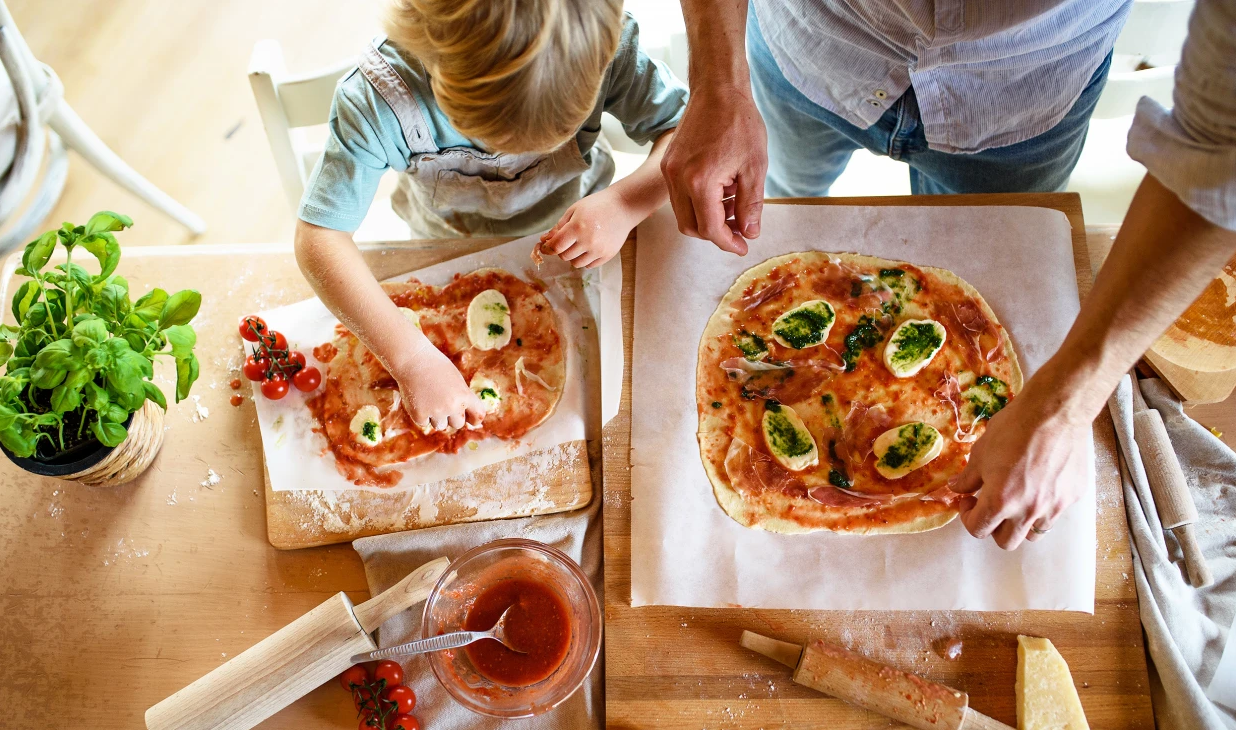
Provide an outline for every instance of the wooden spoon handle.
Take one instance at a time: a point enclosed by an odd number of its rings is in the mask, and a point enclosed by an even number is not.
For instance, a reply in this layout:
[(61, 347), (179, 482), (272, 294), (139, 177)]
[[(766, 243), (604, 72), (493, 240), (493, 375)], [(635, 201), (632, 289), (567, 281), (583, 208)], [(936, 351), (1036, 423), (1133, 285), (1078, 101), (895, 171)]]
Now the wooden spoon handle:
[(445, 557), (441, 557), (421, 566), (389, 589), (354, 608), (354, 615), (365, 632), (370, 634), (393, 616), (425, 600), (451, 562)]

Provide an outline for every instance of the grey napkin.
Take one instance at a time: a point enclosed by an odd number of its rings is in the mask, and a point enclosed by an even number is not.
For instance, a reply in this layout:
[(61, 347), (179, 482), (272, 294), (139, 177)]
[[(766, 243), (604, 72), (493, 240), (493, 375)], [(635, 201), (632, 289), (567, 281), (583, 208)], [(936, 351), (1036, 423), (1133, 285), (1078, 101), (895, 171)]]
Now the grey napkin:
[[(601, 539), (599, 459), (592, 459), (594, 496), (588, 508), (570, 513), (437, 527), (358, 539), (352, 545), (363, 561), (371, 595), (383, 591), (426, 562), (442, 555), (454, 559), (471, 548), (502, 538), (522, 537), (557, 547), (581, 565), (603, 605), (602, 543)], [(583, 686), (563, 704), (543, 715), (521, 721), (504, 721), (476, 714), (460, 706), (439, 686), (424, 656), (402, 659), (407, 684), (415, 691), (418, 699), (414, 713), (425, 727), (437, 730), (482, 730), (516, 725), (527, 730), (574, 730), (604, 726), (603, 663), (603, 654)], [(379, 647), (386, 647), (420, 638), (422, 604), (385, 622), (378, 633)], [(597, 447), (590, 441), (590, 457)]]
[(1133, 435), (1131, 382), (1127, 375), (1109, 403), (1129, 472), (1124, 488), (1141, 618), (1152, 663), (1150, 674), (1152, 700), (1157, 724), (1160, 729), (1236, 730), (1236, 715), (1209, 700), (1205, 694), (1223, 650), (1236, 610), (1236, 524), (1236, 454), (1206, 429), (1184, 414), (1181, 404), (1160, 380), (1142, 380), (1142, 390), (1148, 405), (1160, 412), (1190, 487), (1199, 515), (1197, 539), (1216, 580), (1209, 588), (1195, 589), (1188, 584), (1181, 550), (1170, 532), (1164, 534)]

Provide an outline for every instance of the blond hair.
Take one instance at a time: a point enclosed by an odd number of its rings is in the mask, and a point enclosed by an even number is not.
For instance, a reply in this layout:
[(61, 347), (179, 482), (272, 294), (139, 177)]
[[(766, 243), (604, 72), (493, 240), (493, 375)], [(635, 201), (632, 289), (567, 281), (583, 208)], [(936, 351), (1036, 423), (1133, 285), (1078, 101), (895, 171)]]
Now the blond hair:
[(421, 60), (429, 74), (436, 103), (460, 133), (501, 152), (551, 151), (575, 135), (595, 106), (603, 74), (617, 49), (622, 30), (622, 0), (387, 0), (384, 23), (389, 40)]

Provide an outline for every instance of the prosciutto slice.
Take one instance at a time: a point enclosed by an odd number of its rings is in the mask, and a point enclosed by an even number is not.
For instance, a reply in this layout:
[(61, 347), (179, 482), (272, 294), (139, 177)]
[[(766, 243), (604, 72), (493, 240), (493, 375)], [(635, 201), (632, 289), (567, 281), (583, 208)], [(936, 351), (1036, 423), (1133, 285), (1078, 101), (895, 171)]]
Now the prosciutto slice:
[(732, 486), (738, 491), (745, 494), (760, 494), (770, 491), (792, 494), (805, 494), (812, 500), (828, 506), (841, 507), (855, 507), (870, 506), (881, 503), (881, 499), (862, 496), (858, 493), (829, 486), (811, 486), (797, 475), (783, 468), (770, 457), (740, 439), (736, 438), (731, 441), (724, 464), (725, 469)]
[(953, 439), (960, 443), (969, 443), (978, 439), (977, 430), (978, 421), (973, 421), (967, 426), (963, 424), (961, 412), (962, 407), (959, 380), (952, 373), (946, 373), (941, 379), (940, 384), (934, 394), (939, 400), (948, 404), (953, 411), (955, 427)]
[[(1003, 330), (988, 318), (974, 302), (968, 300), (951, 304), (948, 313), (956, 331), (965, 336), (978, 355), (987, 363), (996, 363), (1004, 358), (1004, 337)], [(993, 344), (984, 348), (984, 340)]]
[(740, 298), (734, 302), (733, 308), (745, 312), (752, 311), (781, 293), (787, 290), (797, 282), (797, 276), (790, 274), (775, 281), (759, 290)]
[(845, 447), (845, 457), (853, 470), (857, 470), (872, 452), (876, 438), (891, 426), (892, 421), (883, 405), (869, 406), (858, 400), (853, 400), (844, 421), (842, 431), (842, 441)]
[(787, 403), (798, 402), (810, 396), (836, 373), (844, 371), (845, 365), (840, 355), (826, 345), (818, 348), (825, 355), (817, 359), (797, 359), (774, 363), (748, 360), (742, 357), (735, 357), (722, 361), (720, 365), (732, 381), (745, 385), (749, 394), (766, 399), (774, 399)]

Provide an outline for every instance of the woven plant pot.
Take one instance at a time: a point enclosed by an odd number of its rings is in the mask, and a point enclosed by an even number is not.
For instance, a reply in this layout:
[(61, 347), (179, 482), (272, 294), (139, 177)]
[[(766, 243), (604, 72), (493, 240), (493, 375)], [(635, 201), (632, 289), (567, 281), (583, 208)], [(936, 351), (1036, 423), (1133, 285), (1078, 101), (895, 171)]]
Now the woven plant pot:
[(140, 409), (132, 414), (127, 422), (128, 437), (117, 447), (106, 447), (95, 442), (93, 447), (78, 448), (72, 453), (48, 462), (14, 456), (6, 449), (2, 450), (10, 460), (27, 471), (85, 485), (105, 487), (118, 486), (134, 480), (148, 468), (162, 446), (164, 431), (164, 411), (148, 399)]

